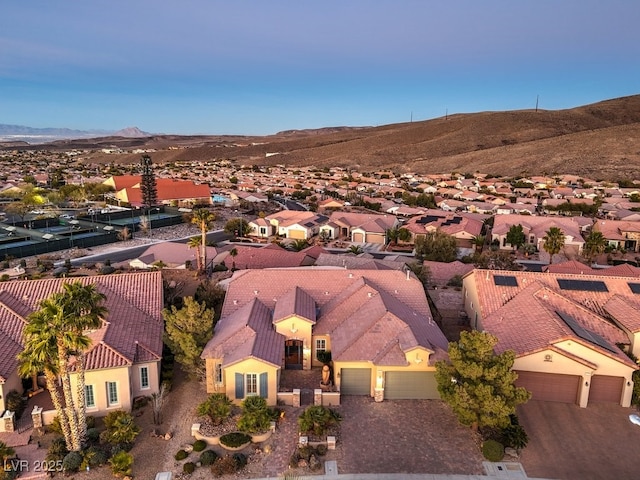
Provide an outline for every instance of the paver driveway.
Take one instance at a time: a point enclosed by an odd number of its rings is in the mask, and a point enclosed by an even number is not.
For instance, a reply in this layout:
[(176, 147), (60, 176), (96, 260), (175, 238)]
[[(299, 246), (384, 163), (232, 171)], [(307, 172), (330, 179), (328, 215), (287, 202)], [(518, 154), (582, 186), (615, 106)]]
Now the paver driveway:
[(540, 477), (567, 480), (611, 479), (622, 480), (640, 478), (640, 426), (634, 425), (627, 418), (634, 410), (610, 404), (593, 404), (586, 408), (554, 402), (531, 401), (517, 408), (520, 422), (525, 428), (530, 438), (529, 444), (520, 457), (528, 477)]
[(370, 397), (342, 396), (341, 406), (336, 408), (344, 415), (341, 427), (341, 442), (343, 447), (337, 460), (339, 473), (423, 473), (482, 474), (482, 457), (478, 444), (478, 437), (467, 428), (460, 426), (448, 407), (443, 402), (436, 400), (401, 400), (376, 403)]

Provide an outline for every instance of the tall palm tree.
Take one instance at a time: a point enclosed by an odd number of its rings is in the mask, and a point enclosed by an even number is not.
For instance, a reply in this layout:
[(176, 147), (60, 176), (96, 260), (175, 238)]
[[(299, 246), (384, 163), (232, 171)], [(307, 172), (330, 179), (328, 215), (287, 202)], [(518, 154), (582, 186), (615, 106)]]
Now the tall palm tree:
[(585, 240), (585, 244), (583, 248), (583, 252), (585, 256), (589, 261), (589, 263), (592, 263), (594, 258), (598, 255), (604, 252), (608, 242), (602, 233), (602, 232), (592, 230), (586, 238)]
[(565, 242), (565, 234), (560, 228), (556, 227), (550, 227), (546, 234), (543, 238), (544, 243), (543, 247), (546, 252), (550, 254), (550, 263), (552, 265), (553, 255), (559, 253), (563, 249)]
[(476, 235), (478, 236), (474, 236), (471, 238), (471, 242), (475, 247), (476, 252), (481, 253), (486, 239), (486, 237), (482, 235)]
[[(43, 371), (54, 406), (57, 410), (66, 444), (68, 449), (78, 451), (83, 447), (86, 435), (85, 367), (85, 354), (91, 345), (91, 339), (86, 335), (85, 331), (99, 328), (107, 309), (101, 304), (106, 298), (92, 285), (83, 286), (80, 282), (71, 284), (64, 284), (62, 292), (55, 293), (40, 303), (40, 308), (29, 316), (24, 331), (25, 348), (18, 356), (20, 364), (19, 370), (21, 375), (27, 377), (38, 371)], [(77, 394), (75, 398), (72, 393), (71, 382), (72, 370), (77, 374)], [(62, 384), (62, 397), (56, 387), (56, 380), (59, 376)], [(71, 359), (75, 360), (72, 369), (70, 363)], [(64, 407), (62, 400), (64, 396)]]
[(210, 224), (216, 219), (215, 214), (204, 208), (194, 210), (191, 222), (199, 226), (201, 233), (201, 266), (200, 271), (202, 272), (207, 267), (206, 250), (206, 234)]
[(288, 245), (293, 250), (297, 252), (301, 251), (309, 246), (308, 240), (304, 239), (296, 239)]
[(203, 239), (200, 237), (195, 236), (190, 238), (187, 244), (188, 248), (195, 248), (196, 260), (197, 267), (198, 271), (202, 271), (201, 262), (201, 254), (200, 247), (202, 240)]

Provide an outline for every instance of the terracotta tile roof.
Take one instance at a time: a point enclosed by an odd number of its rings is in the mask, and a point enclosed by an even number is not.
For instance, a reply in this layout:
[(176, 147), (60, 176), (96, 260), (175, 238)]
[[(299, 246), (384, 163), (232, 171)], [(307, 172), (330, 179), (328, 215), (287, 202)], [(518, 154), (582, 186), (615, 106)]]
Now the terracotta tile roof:
[[(294, 252), (285, 249), (275, 244), (270, 244), (258, 247), (235, 244), (224, 248), (219, 257), (215, 258), (215, 262), (219, 263), (223, 262), (228, 268), (232, 268), (234, 263), (236, 269), (255, 269), (278, 268), (297, 267), (307, 264), (312, 264), (313, 261), (304, 262), (308, 257), (304, 251)], [(234, 257), (229, 253), (233, 248), (238, 254)]]
[(640, 303), (624, 297), (620, 295), (614, 295), (603, 307), (605, 311), (621, 325), (632, 333), (640, 332)]
[(333, 212), (330, 217), (329, 221), (341, 226), (352, 228), (360, 228), (367, 232), (376, 233), (385, 233), (387, 229), (392, 228), (395, 224), (397, 220), (395, 216), (391, 215), (381, 214), (356, 213), (348, 212)]
[(316, 322), (316, 307), (314, 299), (298, 286), (296, 286), (277, 300), (273, 315), (273, 322), (275, 323), (294, 315), (304, 318), (315, 324)]
[[(54, 293), (60, 291), (63, 284), (78, 281), (84, 285), (95, 284), (98, 291), (105, 294), (108, 314), (101, 328), (89, 334), (94, 346), (86, 355), (87, 369), (101, 369), (133, 364), (139, 361), (160, 360), (162, 353), (163, 320), (161, 314), (163, 303), (162, 277), (160, 272), (139, 273), (103, 276), (5, 282), (0, 293), (0, 338), (5, 338), (5, 347), (10, 351), (12, 345), (6, 345), (6, 341), (11, 341), (18, 345), (22, 343), (22, 330), (26, 322), (25, 317), (39, 308), (39, 303)], [(17, 367), (16, 354), (4, 355), (5, 350), (0, 349), (4, 353), (0, 357), (0, 371), (7, 368), (13, 372)]]
[(599, 272), (584, 264), (576, 260), (572, 260), (556, 264), (553, 264), (543, 267), (543, 271), (551, 273), (559, 273), (566, 274), (564, 273), (575, 274), (598, 274)]
[[(295, 309), (307, 317), (315, 315), (314, 335), (331, 335), (333, 359), (379, 362), (396, 365), (406, 365), (404, 353), (401, 360), (391, 347), (394, 343), (404, 352), (418, 346), (437, 353), (440, 358), (448, 345), (447, 340), (432, 319), (422, 285), (414, 276), (395, 271), (315, 269), (277, 269), (260, 271), (250, 270), (236, 272), (228, 287), (221, 317), (213, 337), (203, 352), (203, 358), (226, 358), (232, 353), (234, 361), (250, 354), (246, 346), (252, 335), (270, 335), (267, 343), (279, 342), (275, 351), (265, 350), (275, 359), (272, 363), (281, 364), (284, 336), (273, 337), (274, 330), (271, 326), (271, 310), (275, 311), (274, 320)], [(247, 318), (263, 318), (256, 329), (246, 330)]]
[[(196, 253), (195, 248), (190, 248), (186, 243), (172, 242), (162, 242), (149, 246), (138, 258), (138, 260), (148, 265), (150, 265), (157, 261), (162, 261), (170, 267), (183, 266), (187, 260), (191, 261), (194, 266), (196, 263)], [(215, 247), (206, 247), (207, 257), (208, 261), (214, 258), (219, 253)]]
[(445, 285), (456, 275), (464, 276), (475, 268), (472, 264), (465, 264), (457, 260), (450, 263), (430, 261), (424, 261), (423, 263), (429, 270), (429, 278), (431, 283), (440, 286)]
[(390, 260), (380, 260), (372, 258), (350, 255), (338, 255), (327, 253), (322, 253), (316, 261), (316, 266), (331, 266), (349, 269), (397, 270), (402, 271), (406, 270), (406, 257), (398, 261)]
[[(466, 277), (474, 276), (483, 328), (499, 338), (498, 351), (513, 349), (518, 356), (530, 354), (567, 339), (585, 344), (590, 348), (628, 365), (634, 365), (624, 353), (616, 347), (616, 343), (630, 343), (623, 331), (609, 321), (611, 314), (607, 312), (607, 303), (612, 311), (621, 305), (607, 302), (616, 295), (628, 298), (634, 295), (627, 284), (629, 279), (614, 277), (601, 277), (590, 275), (580, 275), (482, 270), (475, 270)], [(580, 337), (565, 323), (560, 314), (571, 316), (581, 327), (600, 336), (613, 347), (614, 353)], [(591, 291), (560, 289), (558, 280), (587, 280), (604, 282), (608, 291)], [(515, 278), (516, 286), (496, 285), (494, 276), (508, 276)], [(466, 280), (465, 287), (471, 285)]]

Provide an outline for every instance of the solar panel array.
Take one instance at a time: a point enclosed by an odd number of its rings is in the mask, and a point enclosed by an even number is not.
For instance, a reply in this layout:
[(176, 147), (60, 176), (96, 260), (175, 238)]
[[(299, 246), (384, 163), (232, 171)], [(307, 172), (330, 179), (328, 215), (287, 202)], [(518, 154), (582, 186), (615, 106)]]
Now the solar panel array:
[(605, 282), (602, 281), (590, 280), (559, 279), (557, 281), (560, 289), (565, 290), (583, 291), (598, 292), (608, 292), (608, 288)]
[(556, 311), (557, 314), (577, 336), (589, 342), (599, 346), (613, 353), (617, 353), (616, 348), (609, 343), (609, 342), (599, 335), (586, 329), (575, 320), (572, 316), (562, 312)]
[(633, 294), (640, 294), (640, 283), (628, 283), (628, 285)]
[(495, 286), (504, 286), (517, 287), (518, 285), (517, 279), (515, 276), (495, 275), (493, 277)]

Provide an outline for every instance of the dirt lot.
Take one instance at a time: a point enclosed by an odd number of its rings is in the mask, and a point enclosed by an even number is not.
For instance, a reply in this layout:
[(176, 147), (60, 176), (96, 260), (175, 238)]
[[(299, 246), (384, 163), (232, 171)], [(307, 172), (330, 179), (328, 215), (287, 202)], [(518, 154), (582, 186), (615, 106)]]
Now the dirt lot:
[(520, 457), (528, 476), (568, 480), (639, 479), (640, 465), (640, 457), (637, 452), (640, 441), (640, 427), (632, 424), (627, 417), (635, 410), (608, 404), (593, 404), (586, 408), (554, 402), (531, 401), (518, 409), (519, 418), (530, 438), (529, 444)]

